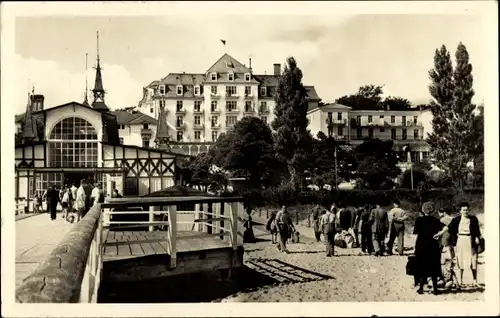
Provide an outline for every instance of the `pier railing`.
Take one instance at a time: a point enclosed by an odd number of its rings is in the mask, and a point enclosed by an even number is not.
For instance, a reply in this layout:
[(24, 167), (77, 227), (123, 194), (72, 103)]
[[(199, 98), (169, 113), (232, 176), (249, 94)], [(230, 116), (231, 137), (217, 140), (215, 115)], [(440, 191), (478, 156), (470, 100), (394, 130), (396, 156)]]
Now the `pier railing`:
[[(177, 256), (177, 241), (212, 237), (219, 238), (234, 250), (243, 245), (243, 220), (244, 208), (240, 198), (136, 198), (132, 199), (125, 198), (121, 199), (111, 199), (102, 204), (103, 210), (103, 228), (122, 230), (147, 227), (149, 231), (165, 231), (165, 237), (161, 238), (166, 241), (167, 251), (170, 256), (169, 268), (175, 268)], [(177, 211), (177, 205), (187, 203), (194, 203), (194, 211)], [(145, 216), (140, 220), (123, 220), (123, 216)], [(186, 235), (178, 235), (180, 232), (197, 232), (199, 233)]]
[(25, 303), (60, 303), (97, 302), (97, 297), (99, 285), (102, 278), (102, 235), (101, 208), (99, 204), (90, 209), (83, 219), (75, 225), (73, 229), (69, 232), (44, 262), (39, 265), (31, 275), (26, 278), (16, 291), (16, 302)]

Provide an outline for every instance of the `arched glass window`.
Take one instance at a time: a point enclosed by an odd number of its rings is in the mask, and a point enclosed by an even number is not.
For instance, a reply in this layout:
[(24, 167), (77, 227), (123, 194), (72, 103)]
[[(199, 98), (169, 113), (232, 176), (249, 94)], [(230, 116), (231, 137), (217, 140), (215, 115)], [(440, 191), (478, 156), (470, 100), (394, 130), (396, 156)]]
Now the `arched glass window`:
[(86, 120), (76, 117), (70, 117), (62, 120), (54, 126), (49, 136), (49, 167), (97, 167), (98, 159), (98, 136), (94, 127)]

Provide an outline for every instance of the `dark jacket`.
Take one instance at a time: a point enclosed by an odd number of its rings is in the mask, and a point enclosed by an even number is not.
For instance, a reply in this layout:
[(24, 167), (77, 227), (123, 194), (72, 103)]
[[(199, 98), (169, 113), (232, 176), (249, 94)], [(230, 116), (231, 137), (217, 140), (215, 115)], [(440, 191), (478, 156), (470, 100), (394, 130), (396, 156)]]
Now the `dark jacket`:
[[(477, 248), (477, 243), (476, 245), (475, 239), (481, 237), (479, 222), (476, 216), (470, 214), (470, 236), (471, 240), (472, 248)], [(448, 226), (448, 230), (450, 234), (450, 244), (455, 246), (458, 238), (458, 232), (459, 224), (461, 220), (461, 214), (452, 220)]]

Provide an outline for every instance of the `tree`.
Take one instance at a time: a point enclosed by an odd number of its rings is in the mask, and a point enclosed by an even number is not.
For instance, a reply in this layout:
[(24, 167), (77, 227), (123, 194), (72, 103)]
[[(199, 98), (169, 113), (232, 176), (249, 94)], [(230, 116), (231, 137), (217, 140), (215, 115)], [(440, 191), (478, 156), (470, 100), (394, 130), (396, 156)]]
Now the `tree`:
[(303, 174), (307, 164), (307, 155), (311, 149), (312, 137), (307, 128), (308, 124), (307, 113), (308, 107), (307, 94), (302, 82), (302, 71), (298, 67), (294, 58), (290, 56), (287, 60), (283, 73), (279, 78), (274, 99), (276, 104), (274, 111), (275, 118), (271, 125), (275, 131), (275, 148), (280, 160), (285, 162), (289, 173), (290, 183), (294, 189), (298, 189), (303, 181)]
[(392, 140), (386, 141), (382, 141), (378, 139), (370, 139), (366, 138), (363, 143), (355, 148), (356, 165), (352, 168), (355, 172), (360, 185), (365, 188), (374, 189), (391, 189), (394, 185), (394, 179), (397, 178), (401, 171), (397, 164), (399, 159), (396, 152), (392, 150), (393, 144)]
[(223, 169), (230, 172), (235, 177), (244, 177), (246, 180), (246, 187), (253, 189), (258, 189), (265, 185), (272, 183), (275, 178), (274, 171), (277, 170), (277, 160), (275, 155), (272, 134), (268, 125), (258, 118), (254, 117), (245, 117), (237, 122), (232, 129), (218, 139), (214, 148), (215, 158), (214, 162)]
[(418, 163), (413, 165), (412, 170), (406, 169), (403, 173), (401, 179), (401, 188), (405, 188), (410, 189), (412, 188), (412, 178), (413, 180), (413, 189), (417, 190), (418, 189), (422, 189), (428, 186), (427, 179), (427, 174), (430, 169), (430, 165), (426, 163)]
[(369, 85), (361, 86), (356, 94), (348, 95), (343, 96), (335, 100), (336, 103), (351, 107), (354, 109), (372, 110), (376, 110), (381, 109), (382, 105), (381, 104), (382, 100), (383, 88), (382, 86)]
[(484, 186), (484, 106), (482, 104), (478, 108), (479, 114), (474, 117), (474, 135), (473, 139), (475, 143), (473, 147), (472, 152), (474, 163), (473, 176), (473, 180), (474, 186)]
[(434, 99), (431, 110), (433, 115), (433, 133), (429, 136), (428, 141), (437, 166), (443, 169), (449, 176), (457, 190), (462, 189), (467, 175), (467, 163), (472, 159), (471, 152), (474, 142), (474, 112), (475, 107), (471, 102), (474, 93), (473, 88), (472, 66), (469, 62), (469, 55), (464, 45), (460, 42), (455, 55), (457, 67), (453, 68), (450, 55), (444, 44), (440, 50), (436, 50), (434, 58), (434, 68), (428, 72), (431, 82), (429, 89), (431, 95)]
[(381, 104), (382, 104), (382, 108), (388, 110), (406, 110), (412, 107), (412, 106), (411, 102), (407, 99), (400, 97), (396, 97), (390, 96), (385, 99)]

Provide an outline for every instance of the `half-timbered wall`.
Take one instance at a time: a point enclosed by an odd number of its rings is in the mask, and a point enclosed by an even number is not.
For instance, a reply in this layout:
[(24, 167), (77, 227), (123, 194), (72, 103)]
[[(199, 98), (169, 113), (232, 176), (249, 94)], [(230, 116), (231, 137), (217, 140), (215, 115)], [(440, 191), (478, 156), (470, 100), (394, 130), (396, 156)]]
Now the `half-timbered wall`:
[[(175, 163), (176, 155), (172, 153), (162, 151), (155, 149), (151, 149), (122, 145), (105, 145), (104, 143), (102, 153), (103, 167), (108, 168), (122, 168), (126, 169), (122, 182), (124, 195), (143, 195), (175, 185)], [(109, 177), (115, 182), (117, 182), (118, 177)]]
[(43, 143), (39, 144), (33, 144), (15, 148), (15, 168), (16, 166), (14, 183), (15, 191), (15, 196), (16, 200), (22, 198), (26, 199), (29, 209), (31, 210), (32, 201), (36, 191), (38, 190), (36, 186), (36, 180), (41, 176), (34, 173), (34, 168), (42, 168), (46, 166), (45, 160), (46, 148), (46, 144)]

